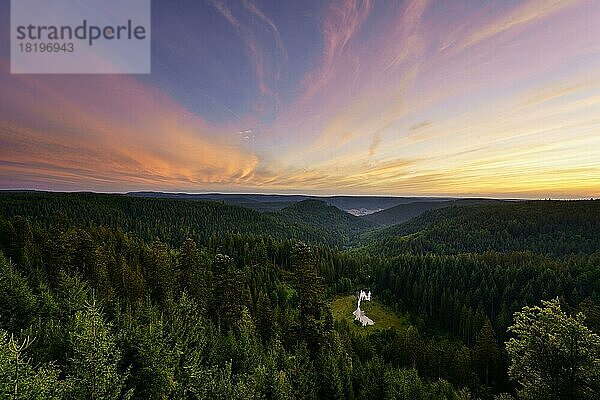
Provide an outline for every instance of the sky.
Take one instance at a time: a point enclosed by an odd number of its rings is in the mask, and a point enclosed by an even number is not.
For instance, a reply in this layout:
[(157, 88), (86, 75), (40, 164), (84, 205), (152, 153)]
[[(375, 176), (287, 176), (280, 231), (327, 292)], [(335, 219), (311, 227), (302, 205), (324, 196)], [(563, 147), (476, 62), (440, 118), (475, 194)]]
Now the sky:
[(600, 0), (530, 0), (474, 1), (464, 0), (316, 1), (202, 0), (152, 1), (152, 74), (126, 75), (50, 75), (10, 73), (9, 0), (0, 0), (0, 189), (121, 192), (144, 190), (179, 192), (224, 192), (444, 196), (478, 196), (524, 198), (577, 198), (600, 197)]

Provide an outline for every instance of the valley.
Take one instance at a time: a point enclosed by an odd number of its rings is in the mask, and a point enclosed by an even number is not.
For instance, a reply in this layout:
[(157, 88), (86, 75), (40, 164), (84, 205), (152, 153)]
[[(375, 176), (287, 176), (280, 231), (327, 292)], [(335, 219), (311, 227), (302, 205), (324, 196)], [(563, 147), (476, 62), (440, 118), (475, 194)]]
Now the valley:
[[(209, 398), (217, 393), (228, 393), (234, 398), (281, 391), (300, 399), (308, 386), (309, 398), (351, 397), (391, 398), (410, 381), (421, 398), (457, 399), (466, 393), (480, 399), (514, 395), (520, 389), (509, 367), (522, 358), (513, 345), (519, 318), (529, 312), (551, 312), (559, 325), (546, 327), (549, 336), (561, 326), (572, 326), (594, 344), (600, 330), (600, 201), (505, 201), (485, 199), (423, 200), (392, 205), (391, 199), (359, 198), (343, 199), (354, 207), (390, 207), (367, 216), (355, 216), (322, 199), (296, 197), (282, 202), (279, 196), (262, 198), (274, 207), (243, 206), (253, 195), (224, 199), (150, 197), (110, 194), (30, 192), (0, 192), (0, 349), (0, 360), (11, 360), (11, 348), (33, 336), (37, 341), (18, 356), (30, 361), (22, 376), (47, 382), (37, 388), (51, 398), (74, 392), (77, 380), (103, 376), (106, 393), (133, 393), (133, 397)], [(600, 348), (592, 344), (581, 359), (581, 370), (593, 371)], [(357, 294), (364, 289), (373, 296), (361, 302), (358, 319)], [(198, 376), (204, 376), (220, 388), (199, 384)], [(522, 351), (537, 351), (527, 344)]]

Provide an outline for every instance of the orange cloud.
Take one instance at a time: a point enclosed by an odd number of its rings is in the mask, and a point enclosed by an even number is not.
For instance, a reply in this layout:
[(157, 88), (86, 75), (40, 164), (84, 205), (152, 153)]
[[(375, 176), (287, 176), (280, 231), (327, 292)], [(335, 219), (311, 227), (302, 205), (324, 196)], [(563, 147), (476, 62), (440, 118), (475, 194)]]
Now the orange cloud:
[[(359, 0), (332, 3), (322, 21), (323, 52), (312, 70), (307, 72), (295, 98), (282, 105), (273, 121), (264, 121), (257, 115), (243, 115), (258, 129), (242, 133), (248, 140), (240, 140), (240, 130), (248, 129), (232, 123), (212, 124), (190, 112), (165, 93), (130, 78), (104, 77), (98, 79), (47, 77), (8, 77), (0, 75), (4, 101), (0, 108), (0, 182), (5, 187), (46, 182), (53, 185), (162, 189), (264, 191), (365, 194), (473, 195), (515, 197), (579, 197), (600, 195), (600, 57), (599, 27), (592, 15), (599, 10), (595, 2), (525, 1), (507, 10), (502, 3), (445, 3), (442, 9), (435, 3), (422, 0), (377, 3)], [(253, 35), (221, 1), (213, 0), (213, 4), (243, 39), (259, 79), (260, 96), (270, 92), (261, 48)], [(244, 0), (242, 12), (248, 12), (272, 34), (280, 54), (285, 51), (277, 25), (249, 0)]]
[[(163, 93), (127, 77), (110, 75), (93, 81), (84, 78), (64, 80), (59, 77), (22, 76), (4, 89), (3, 95), (11, 99), (10, 108), (2, 110), (0, 129), (0, 159), (4, 173), (38, 174), (41, 180), (48, 179), (74, 181), (85, 187), (96, 182), (124, 186), (141, 184), (150, 187), (153, 181), (165, 188), (195, 186), (200, 187), (204, 184), (223, 183), (235, 184), (249, 179), (258, 163), (257, 157), (234, 141), (231, 134), (190, 113)], [(32, 103), (30, 95), (37, 95), (40, 100)], [(80, 91), (82, 86), (87, 86), (85, 92)]]

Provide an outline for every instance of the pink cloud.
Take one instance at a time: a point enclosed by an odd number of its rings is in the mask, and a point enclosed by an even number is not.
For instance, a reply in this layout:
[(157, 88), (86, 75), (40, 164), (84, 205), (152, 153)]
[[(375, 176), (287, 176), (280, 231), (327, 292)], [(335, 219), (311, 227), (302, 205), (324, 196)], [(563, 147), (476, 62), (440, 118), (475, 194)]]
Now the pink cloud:
[(94, 78), (26, 75), (12, 77), (3, 81), (3, 98), (7, 99), (0, 108), (0, 160), (1, 166), (0, 186), (8, 187), (8, 176), (39, 176), (40, 181), (56, 180), (75, 181), (84, 187), (103, 182), (112, 182), (114, 186), (134, 188), (141, 184), (147, 187), (153, 182), (166, 189), (181, 186), (242, 182), (250, 178), (259, 161), (257, 157), (243, 147), (237, 137), (191, 113), (163, 92), (141, 83), (130, 77), (115, 75), (98, 76)]
[(322, 25), (324, 46), (320, 66), (317, 70), (310, 73), (304, 79), (305, 90), (304, 97), (310, 98), (325, 85), (331, 80), (335, 73), (337, 64), (343, 59), (342, 55), (347, 49), (348, 43), (355, 37), (364, 21), (366, 20), (371, 10), (371, 4), (370, 0), (352, 0), (348, 1), (337, 1), (332, 3)]
[(273, 19), (269, 17), (262, 11), (258, 8), (256, 4), (249, 0), (243, 0), (242, 2), (245, 8), (260, 19), (264, 23), (272, 30), (277, 47), (287, 61), (288, 55), (278, 28)]

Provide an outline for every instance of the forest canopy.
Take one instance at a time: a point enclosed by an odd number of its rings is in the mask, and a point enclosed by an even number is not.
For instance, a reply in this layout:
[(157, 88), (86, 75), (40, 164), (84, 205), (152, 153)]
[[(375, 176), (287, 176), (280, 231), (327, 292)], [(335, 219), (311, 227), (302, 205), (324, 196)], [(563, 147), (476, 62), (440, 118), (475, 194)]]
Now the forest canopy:
[[(382, 229), (373, 223), (312, 199), (274, 212), (260, 212), (215, 201), (134, 198), (118, 195), (38, 193), (0, 193), (0, 394), (14, 398), (173, 399), (325, 399), (334, 398), (415, 399), (512, 398), (538, 399), (597, 398), (600, 373), (600, 261), (598, 201), (497, 203), (447, 207), (428, 211), (405, 223)], [(399, 317), (395, 327), (364, 331), (333, 315), (331, 301), (368, 287), (382, 311)]]

